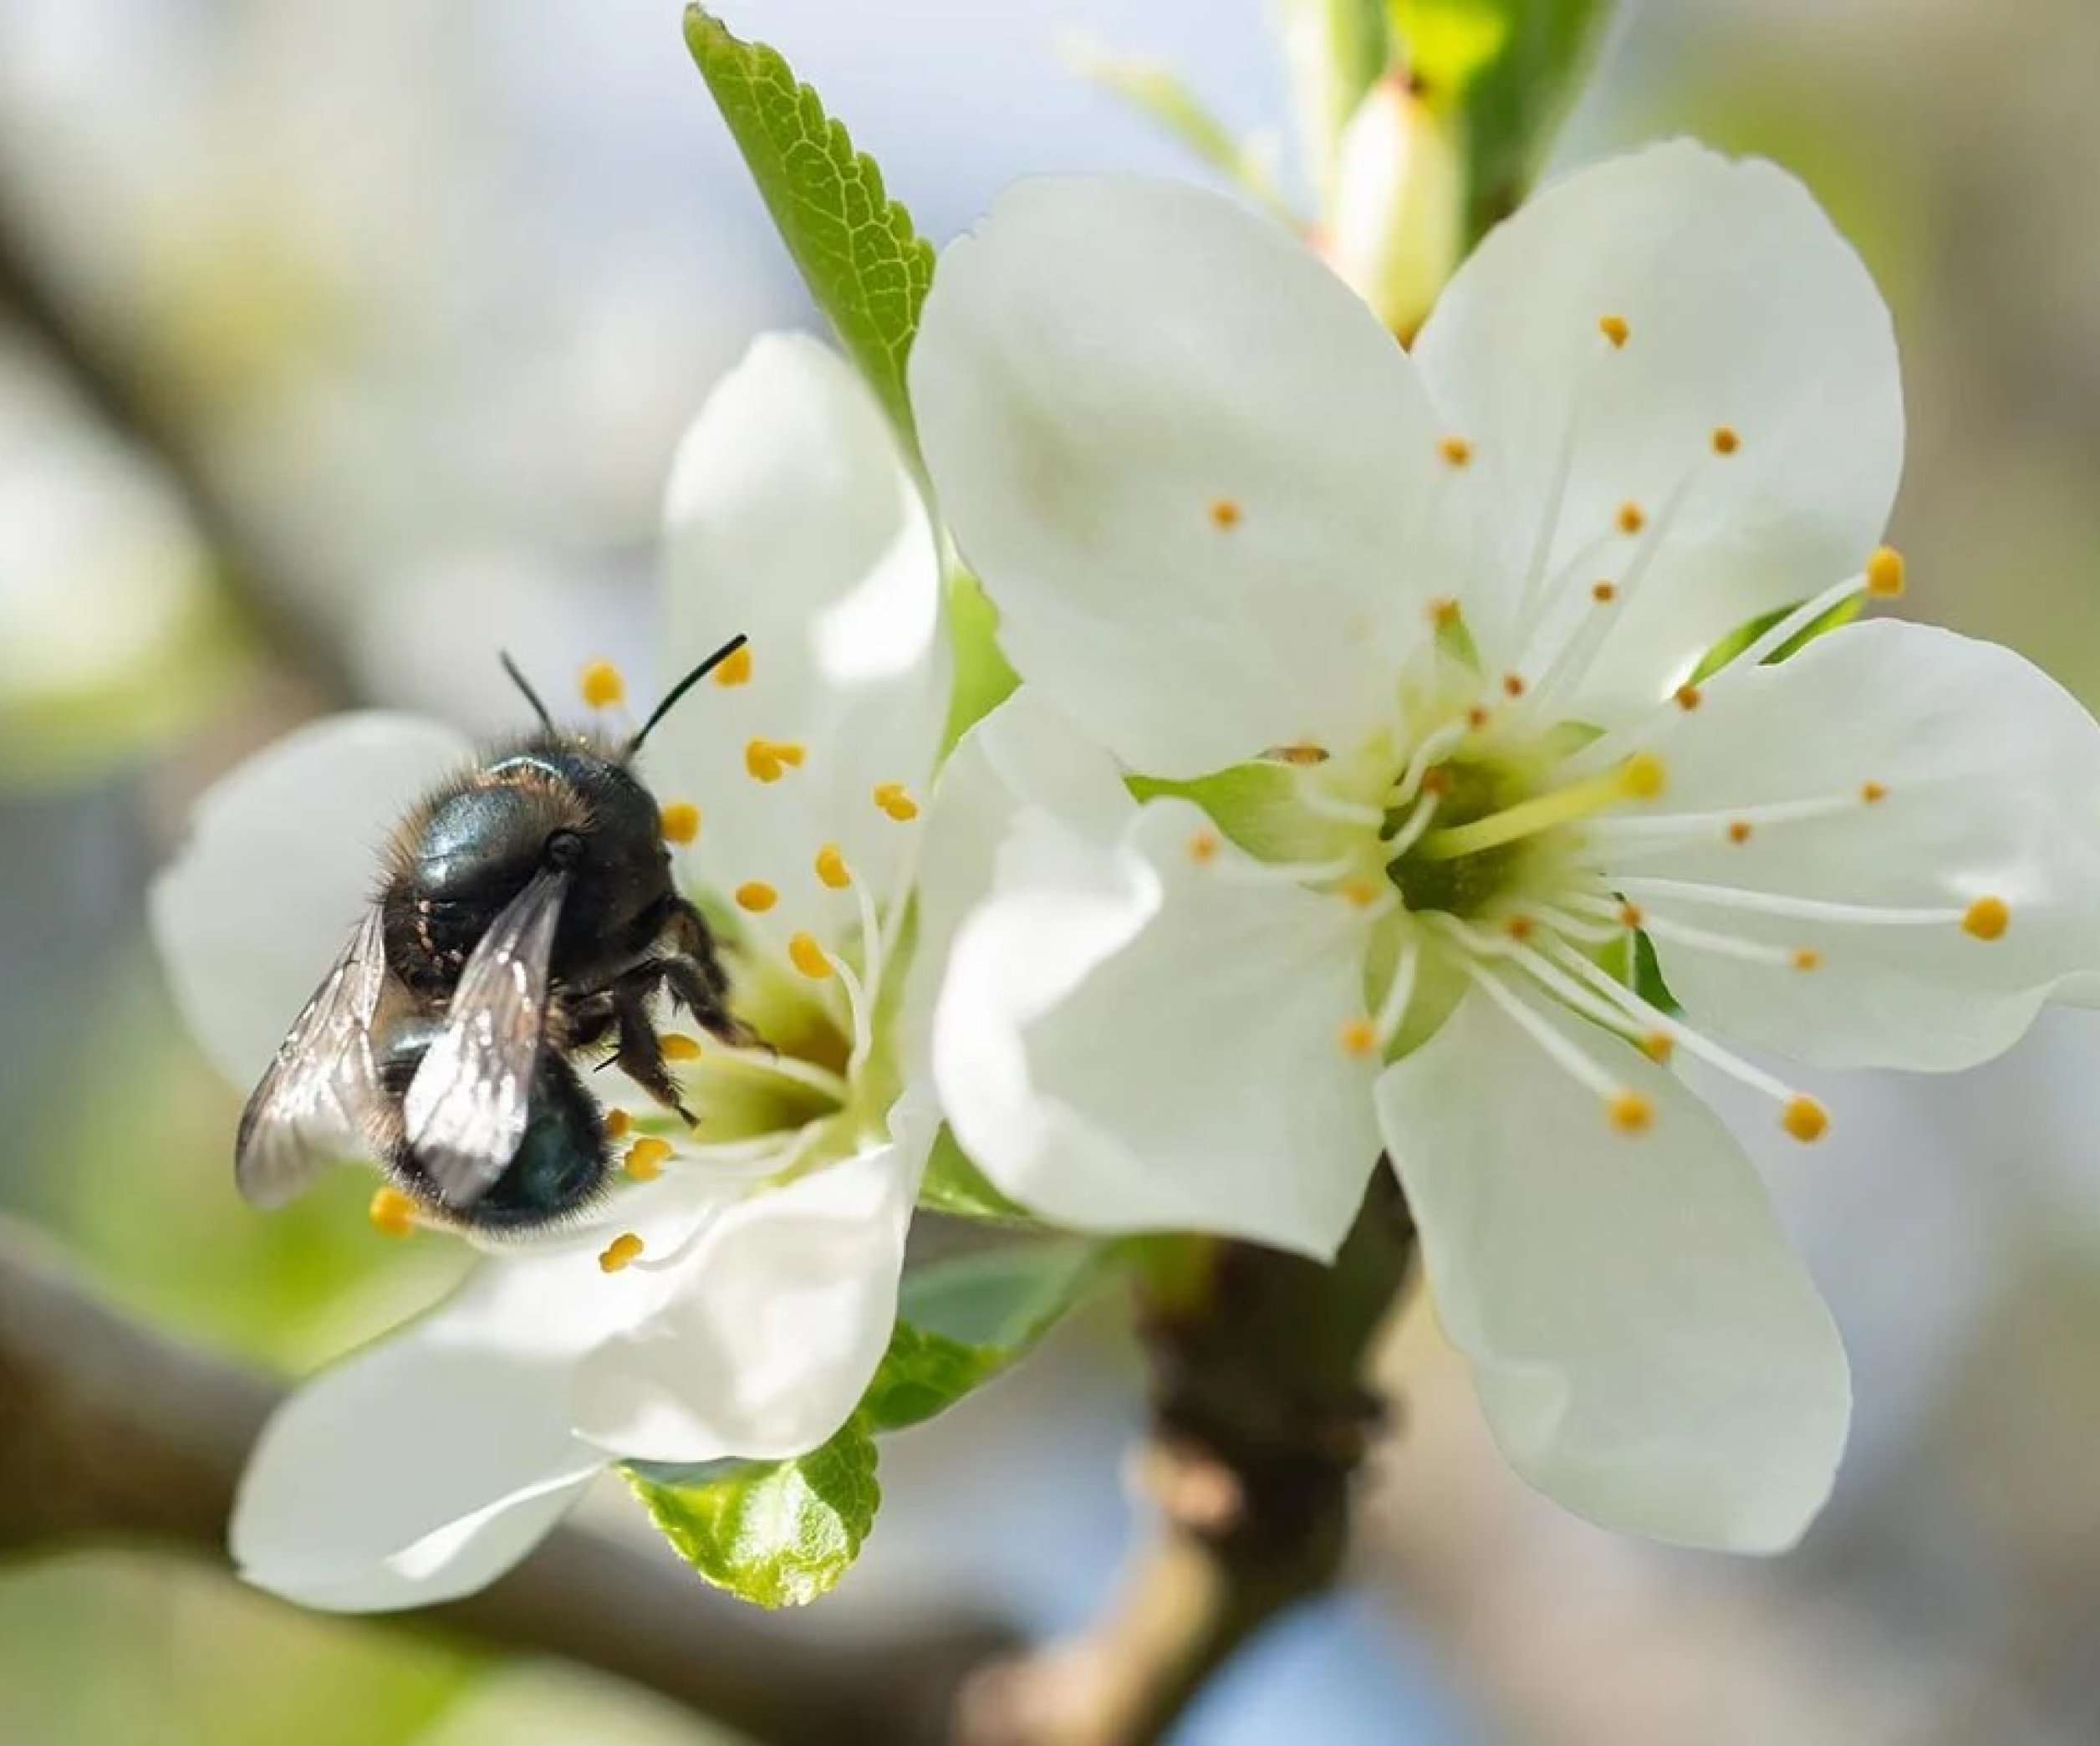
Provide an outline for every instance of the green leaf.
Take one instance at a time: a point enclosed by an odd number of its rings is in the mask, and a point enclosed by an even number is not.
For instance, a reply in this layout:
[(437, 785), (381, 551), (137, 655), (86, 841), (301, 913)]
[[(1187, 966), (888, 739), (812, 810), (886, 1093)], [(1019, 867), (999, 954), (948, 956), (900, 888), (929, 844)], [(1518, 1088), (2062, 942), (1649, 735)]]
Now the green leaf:
[(823, 1446), (797, 1459), (742, 1467), (716, 1479), (680, 1483), (630, 1468), (628, 1482), (670, 1544), (705, 1580), (760, 1606), (772, 1608), (805, 1605), (833, 1590), (854, 1561), (873, 1524), (880, 1500), (876, 1447), (865, 1418), (858, 1413)]
[(1364, 95), (1389, 67), (1393, 45), (1382, 0), (1278, 0), (1278, 11), (1308, 176), (1323, 211), (1328, 207), (1337, 142)]
[(784, 59), (768, 45), (741, 40), (707, 12), (696, 5), (686, 12), (685, 33), (689, 48), (809, 290), (915, 452), (905, 366), (934, 268), (935, 250), (917, 233), (907, 209), (889, 197), (874, 160), (854, 148), (843, 125), (828, 116), (814, 89), (798, 81)]
[(861, 1406), (872, 1429), (888, 1432), (920, 1423), (951, 1406), (1021, 1359), (1104, 1274), (1111, 1253), (1107, 1246), (1078, 1239), (1055, 1239), (1020, 1243), (929, 1265), (906, 1277), (893, 1339)]
[[(1792, 614), (1797, 608), (1785, 605), (1747, 621), (1716, 643), (1700, 661), (1691, 676), (1690, 683), (1700, 685), (1728, 665), (1766, 631)], [(1831, 608), (1766, 656), (1762, 664), (1776, 664), (1792, 657), (1815, 639), (1856, 619), (1864, 604), (1864, 596), (1855, 595)]]
[(1453, 105), (1462, 114), (1468, 162), (1468, 235), (1476, 238), (1518, 206), (1541, 166), (1554, 130), (1578, 94), (1610, 12), (1609, 0), (1389, 0), (1391, 22), (1410, 74), (1432, 103)]

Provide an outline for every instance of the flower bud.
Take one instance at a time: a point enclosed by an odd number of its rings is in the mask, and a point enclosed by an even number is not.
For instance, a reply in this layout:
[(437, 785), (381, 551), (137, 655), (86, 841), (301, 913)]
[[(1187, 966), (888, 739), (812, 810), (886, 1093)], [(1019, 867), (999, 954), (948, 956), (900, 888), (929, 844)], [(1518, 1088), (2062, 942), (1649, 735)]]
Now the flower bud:
[(1440, 115), (1397, 73), (1376, 82), (1356, 109), (1339, 140), (1333, 197), (1322, 248), (1329, 263), (1403, 341), (1411, 338), (1461, 256), (1465, 167), (1455, 119)]

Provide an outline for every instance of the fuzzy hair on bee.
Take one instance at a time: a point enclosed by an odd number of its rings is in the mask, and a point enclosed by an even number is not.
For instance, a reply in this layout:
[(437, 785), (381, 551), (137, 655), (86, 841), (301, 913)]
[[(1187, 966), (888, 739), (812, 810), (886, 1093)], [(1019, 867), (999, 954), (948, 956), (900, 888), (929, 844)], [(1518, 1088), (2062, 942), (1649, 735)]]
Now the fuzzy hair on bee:
[(438, 1222), (500, 1231), (530, 1230), (571, 1218), (603, 1190), (609, 1167), (603, 1116), (571, 1059), (597, 1048), (660, 1103), (693, 1123), (669, 1068), (650, 1007), (662, 995), (718, 1038), (749, 1040), (728, 1011), (729, 982), (701, 912), (676, 889), (657, 803), (632, 766), (650, 732), (696, 682), (745, 644), (737, 636), (674, 686), (640, 729), (625, 742), (560, 730), (508, 657), (503, 663), (539, 718), (539, 730), (499, 746), (417, 801), (391, 834), (374, 900), (344, 951), (292, 1027), (245, 1110), (236, 1147), (237, 1182), (251, 1202), (273, 1206), (297, 1194), (329, 1160), (346, 1150), (364, 1150)]

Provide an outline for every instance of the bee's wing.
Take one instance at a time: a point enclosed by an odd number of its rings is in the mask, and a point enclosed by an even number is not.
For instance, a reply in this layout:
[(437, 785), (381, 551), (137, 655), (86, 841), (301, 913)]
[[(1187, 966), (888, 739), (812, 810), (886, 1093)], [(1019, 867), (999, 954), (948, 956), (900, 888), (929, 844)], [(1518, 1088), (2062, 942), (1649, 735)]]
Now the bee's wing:
[(242, 1196), (258, 1207), (273, 1207), (294, 1197), (331, 1161), (362, 1149), (364, 1117), (378, 1100), (377, 1077), (370, 1031), (387, 974), (380, 912), (376, 906), (369, 911), (346, 947), (294, 1023), (245, 1107), (236, 1141), (236, 1177)]
[(463, 966), (445, 1029), (429, 1049), (409, 1086), (403, 1105), (405, 1134), (421, 1167), (443, 1201), (454, 1208), (467, 1207), (482, 1197), (502, 1174), (523, 1141), (548, 1004), (551, 947), (569, 880), (566, 871), (543, 870), (499, 913)]

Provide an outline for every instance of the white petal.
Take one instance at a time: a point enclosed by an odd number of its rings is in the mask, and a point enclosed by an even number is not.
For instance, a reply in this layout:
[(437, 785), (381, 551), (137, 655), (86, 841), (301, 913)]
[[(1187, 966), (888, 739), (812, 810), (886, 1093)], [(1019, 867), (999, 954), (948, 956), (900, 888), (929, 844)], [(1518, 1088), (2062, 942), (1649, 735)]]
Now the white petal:
[[(2011, 651), (1934, 627), (1881, 620), (1838, 630), (1782, 664), (1725, 672), (1691, 712), (1670, 712), (1654, 743), (1669, 773), (1667, 807), (1720, 814), (1710, 828), (1664, 843), (1630, 834), (1615, 841), (1605, 866), (1650, 916), (1821, 955), (1814, 971), (1752, 963), (1658, 937), (1664, 976), (1689, 1012), (1760, 1044), (1820, 1065), (1950, 1069), (1972, 1064), (2010, 1046), (2061, 981), (2100, 971), (2100, 725), (2046, 676)], [(1639, 883), (1644, 876), (1883, 909), (1938, 911), (1947, 919), (1920, 925), (1873, 925), (1767, 916), (1692, 901)], [(1825, 796), (1839, 803), (1829, 816), (1758, 824), (1741, 845), (1726, 839), (1729, 810)], [(1995, 942), (1972, 937), (1956, 918), (1985, 895), (2006, 903), (2011, 924)], [(1858, 798), (1868, 781), (1886, 788), (1877, 804)]]
[(1379, 1117), (1420, 1229), (1430, 1283), (1441, 1324), (1471, 1361), (1482, 1406), (1502, 1452), (1522, 1477), (1566, 1507), (1600, 1524), (1674, 1541), (1742, 1551), (1778, 1550), (1796, 1540), (1828, 1494), (1850, 1413), (1846, 1361), (1827, 1310), (1776, 1224), (1763, 1188), (1736, 1143), (1702, 1103), (1639, 1052), (1562, 1013), (1547, 1017), (1613, 1078), (1651, 1100), (1653, 1126), (1629, 1135), (1611, 1126), (1594, 1091), (1565, 1074), (1492, 1002), (1476, 991), (1429, 1042), (1389, 1069), (1378, 1085)]
[[(1486, 238), (1448, 286), (1419, 340), (1414, 359), (1443, 416), (1471, 442), (1480, 570), (1465, 599), (1474, 632), (1498, 668), (1522, 652), (1510, 624), (1543, 530), (1553, 527), (1542, 569), (1579, 603), (1600, 577), (1630, 585), (1644, 546), (1655, 548), (1591, 675), (1581, 713), (1602, 720), (1628, 699), (1659, 699), (1708, 646), (1757, 614), (1813, 595), (1858, 570), (1883, 530), (1900, 471), (1904, 431), (1897, 360), (1888, 312), (1864, 267), (1799, 182), (1769, 163), (1731, 161), (1682, 140), (1608, 161), (1550, 186)], [(1647, 518), (1637, 538), (1614, 531), (1620, 507), (1632, 502)], [(1623, 347), (1609, 345), (1598, 322), (1615, 315), (1629, 326)], [(1741, 440), (1733, 455), (1715, 454), (1713, 433), (1725, 426)]]
[(908, 1075), (926, 1066), (933, 1013), (956, 933), (976, 907), (992, 894), (1002, 847), (1019, 830), (1030, 847), (1019, 852), (1020, 861), (1037, 865), (1068, 844), (1083, 856), (1114, 840), (1135, 811), (1115, 761), (1058, 712), (1036, 687), (1024, 686), (971, 729), (942, 766), (929, 815), (917, 877), (915, 938), (900, 1024), (900, 1053)]
[(247, 1087), (261, 1075), (293, 1020), (340, 953), (371, 899), (379, 849), (416, 797), (447, 773), (472, 761), (471, 743), (453, 730), (419, 717), (373, 711), (325, 718), (288, 736), (225, 776), (199, 799), (186, 844), (155, 882), (150, 896), (151, 924), (179, 1009), (212, 1059), (235, 1085)]
[[(573, 1434), (568, 1412), (575, 1374), (589, 1353), (658, 1315), (678, 1288), (675, 1275), (634, 1266), (609, 1277), (598, 1264), (606, 1233), (589, 1230), (486, 1258), (459, 1290), (429, 1314), (304, 1384), (270, 1421), (244, 1475), (231, 1529), (233, 1555), (248, 1580), (309, 1606), (346, 1611), (425, 1606), (479, 1589), (531, 1550), (607, 1461), (605, 1454)], [(691, 1233), (710, 1205), (690, 1182), (671, 1177), (616, 1198), (619, 1222), (645, 1236), (650, 1253), (669, 1253)]]
[(1353, 743), (1382, 720), (1399, 658), (1422, 634), (1421, 604), (1438, 590), (1424, 576), (1420, 521), (1440, 472), (1435, 425), (1404, 354), (1343, 283), (1282, 229), (1216, 196), (1179, 184), (1121, 179), (1027, 181), (1007, 191), (975, 231), (944, 253), (910, 360), (920, 439), (945, 515), (1002, 614), (1002, 641), (1019, 671), (1136, 768), (1166, 774), (1200, 774), (1285, 743)]
[[(1059, 1223), (1089, 1231), (1197, 1230), (1241, 1236), (1323, 1258), (1331, 1256), (1355, 1214), (1378, 1146), (1368, 1100), (1373, 1069), (1342, 1049), (1341, 1028), (1363, 1011), (1363, 925), (1343, 901), (1287, 886), (1236, 881), (1246, 860), (1186, 802), (1159, 801), (1144, 807), (1119, 839), (1091, 844), (1027, 819), (1002, 850), (998, 894), (974, 913), (958, 933), (934, 1024), (935, 1070), (943, 1107), (962, 1146), (1002, 1191)], [(1200, 865), (1189, 845), (1200, 836), (1211, 859)]]
[(691, 1463), (731, 1457), (782, 1459), (820, 1445), (853, 1412), (891, 1337), (906, 1231), (937, 1121), (924, 1103), (907, 1102), (891, 1113), (892, 1141), (737, 1202), (698, 1234), (671, 1274), (675, 1288), (654, 1315), (595, 1353), (579, 1373), (571, 1407), (578, 1435), (622, 1458)]
[[(764, 927), (833, 940), (857, 912), (851, 899), (820, 885), (811, 865), (820, 846), (833, 841), (874, 892), (892, 894), (904, 870), (913, 829), (888, 816), (871, 798), (877, 784), (901, 783), (923, 803), (948, 704), (948, 652), (940, 625), (940, 569), (931, 525), (883, 414), (849, 363), (812, 338), (784, 334), (762, 336), (712, 393), (680, 445), (666, 498), (667, 684), (739, 630), (751, 636), (751, 679), (687, 698), (654, 733), (642, 758), (661, 799), (698, 804), (704, 822), (692, 861), (702, 881), (725, 893), (751, 880), (773, 885), (782, 901)], [(755, 738), (801, 745), (807, 760), (772, 783), (756, 782), (746, 768), (746, 747)]]

